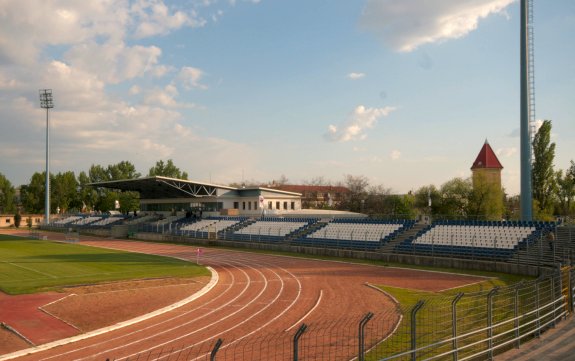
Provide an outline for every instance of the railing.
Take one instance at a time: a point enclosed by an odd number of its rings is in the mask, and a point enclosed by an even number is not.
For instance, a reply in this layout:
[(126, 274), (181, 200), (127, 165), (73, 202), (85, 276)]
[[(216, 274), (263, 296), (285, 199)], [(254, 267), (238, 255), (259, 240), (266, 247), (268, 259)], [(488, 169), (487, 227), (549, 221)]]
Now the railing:
[(153, 349), (144, 353), (116, 359), (124, 361), (176, 360), (270, 360), (356, 360), (361, 361), (380, 360), (478, 360), (491, 359), (496, 355), (512, 348), (520, 348), (523, 343), (539, 336), (573, 312), (574, 302), (574, 272), (566, 267), (547, 276), (514, 285), (469, 294), (457, 293), (446, 296), (430, 296), (409, 305), (397, 305), (392, 308), (329, 322), (298, 324), (286, 330), (270, 332), (258, 337), (241, 337), (237, 339), (210, 339), (192, 344)]

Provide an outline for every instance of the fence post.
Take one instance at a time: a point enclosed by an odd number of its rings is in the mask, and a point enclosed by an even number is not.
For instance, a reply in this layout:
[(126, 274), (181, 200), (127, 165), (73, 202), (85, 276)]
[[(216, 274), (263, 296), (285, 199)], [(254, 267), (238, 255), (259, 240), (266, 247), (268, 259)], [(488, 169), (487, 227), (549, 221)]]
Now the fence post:
[(515, 289), (514, 298), (514, 326), (515, 330), (516, 346), (514, 346), (518, 349), (520, 348), (519, 327), (519, 290), (523, 285), (523, 280), (519, 282), (519, 283)]
[(296, 332), (293, 339), (293, 361), (298, 361), (299, 359), (299, 340), (307, 328), (307, 324), (302, 324)]
[(417, 302), (417, 304), (412, 308), (411, 313), (411, 342), (412, 358), (411, 356), (412, 361), (416, 361), (416, 343), (417, 339), (416, 326), (416, 316), (418, 311), (423, 307), (424, 303), (425, 302), (421, 300)]
[(365, 351), (365, 327), (369, 321), (374, 315), (372, 312), (368, 312), (362, 319), (359, 324), (359, 343), (358, 361), (364, 361)]
[(569, 288), (569, 296), (568, 300), (569, 304), (569, 312), (572, 313), (574, 312), (574, 297), (573, 293), (574, 289), (573, 284), (573, 274), (572, 276), (573, 270), (571, 269), (568, 270), (569, 280), (568, 284)]
[(210, 361), (215, 361), (216, 359), (216, 355), (223, 342), (224, 341), (220, 338), (218, 338), (212, 351), (211, 352), (210, 357)]
[(536, 279), (536, 317), (537, 337), (539, 338), (541, 334), (540, 323), (540, 288), (539, 283), (542, 279), (538, 279), (537, 281)]
[(457, 333), (457, 311), (456, 306), (459, 301), (464, 295), (464, 293), (458, 293), (452, 301), (451, 305), (452, 307), (452, 347), (453, 351), (452, 355), (454, 361), (457, 361), (458, 357)]
[(488, 311), (488, 315), (487, 319), (488, 325), (488, 350), (489, 360), (493, 360), (493, 327), (492, 329), (493, 321), (493, 299), (494, 295), (499, 291), (499, 287), (495, 287), (489, 292), (487, 296), (488, 302), (487, 301)]
[[(553, 316), (553, 320), (552, 327), (555, 328), (556, 326), (556, 310), (557, 294), (555, 284), (555, 278), (553, 275), (551, 278), (552, 293), (552, 298)], [(559, 290), (561, 294), (561, 278), (560, 267), (557, 272), (559, 280)]]

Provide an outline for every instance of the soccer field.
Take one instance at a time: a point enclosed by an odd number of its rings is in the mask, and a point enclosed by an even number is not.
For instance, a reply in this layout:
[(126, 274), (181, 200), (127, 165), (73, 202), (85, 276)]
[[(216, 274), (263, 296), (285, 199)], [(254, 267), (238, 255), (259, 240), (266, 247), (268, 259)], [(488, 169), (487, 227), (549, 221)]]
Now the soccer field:
[(12, 295), (52, 290), (65, 286), (84, 284), (91, 284), (109, 281), (135, 279), (173, 277), (192, 277), (210, 275), (208, 270), (193, 263), (166, 257), (102, 249), (74, 244), (70, 244), (36, 240), (0, 235), (0, 290)]

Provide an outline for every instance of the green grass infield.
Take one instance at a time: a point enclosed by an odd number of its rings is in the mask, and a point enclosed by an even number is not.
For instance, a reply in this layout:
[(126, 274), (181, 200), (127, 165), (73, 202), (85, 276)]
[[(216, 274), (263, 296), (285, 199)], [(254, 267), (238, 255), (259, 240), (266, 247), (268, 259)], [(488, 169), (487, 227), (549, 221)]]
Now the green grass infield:
[(10, 236), (0, 235), (0, 290), (11, 295), (57, 290), (63, 287), (123, 280), (174, 277), (185, 278), (211, 275), (207, 269), (194, 263), (167, 257), (111, 250), (73, 244), (34, 240)]

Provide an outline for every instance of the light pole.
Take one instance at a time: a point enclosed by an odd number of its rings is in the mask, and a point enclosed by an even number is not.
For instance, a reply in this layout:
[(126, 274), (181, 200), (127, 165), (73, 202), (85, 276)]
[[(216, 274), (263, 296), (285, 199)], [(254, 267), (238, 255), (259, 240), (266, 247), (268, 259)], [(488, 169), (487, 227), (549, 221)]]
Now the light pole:
[(46, 163), (45, 198), (45, 224), (48, 225), (50, 221), (50, 180), (49, 157), (49, 109), (54, 108), (52, 93), (52, 89), (39, 89), (40, 100), (40, 104), (41, 108), (46, 109)]

